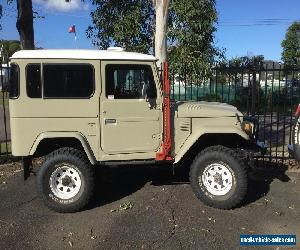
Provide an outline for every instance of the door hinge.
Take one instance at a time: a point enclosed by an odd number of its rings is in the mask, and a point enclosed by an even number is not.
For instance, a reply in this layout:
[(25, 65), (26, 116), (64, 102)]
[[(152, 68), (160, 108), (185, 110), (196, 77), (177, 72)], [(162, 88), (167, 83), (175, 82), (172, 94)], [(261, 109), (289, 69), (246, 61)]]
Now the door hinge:
[(155, 108), (157, 110), (162, 110), (162, 104), (157, 104)]
[(153, 134), (152, 137), (152, 139), (156, 139), (161, 140), (162, 139), (162, 135), (160, 134)]

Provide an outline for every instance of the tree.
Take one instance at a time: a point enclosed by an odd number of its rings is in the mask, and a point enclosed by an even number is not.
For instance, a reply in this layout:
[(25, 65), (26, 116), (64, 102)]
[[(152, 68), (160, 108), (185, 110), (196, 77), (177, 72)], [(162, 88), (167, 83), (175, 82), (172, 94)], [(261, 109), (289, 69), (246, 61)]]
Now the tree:
[(214, 38), (213, 34), (216, 29), (214, 25), (217, 20), (217, 15), (215, 7), (215, 0), (175, 0), (171, 1), (167, 0), (113, 0), (109, 1), (103, 0), (94, 0), (93, 2), (96, 6), (96, 10), (91, 13), (93, 22), (87, 31), (88, 37), (92, 38), (95, 45), (102, 49), (106, 49), (110, 45), (124, 46), (127, 50), (147, 53), (155, 52), (155, 55), (161, 62), (166, 60), (167, 52), (167, 41), (169, 44), (170, 65), (174, 68), (182, 71), (183, 65), (190, 69), (190, 71), (201, 73), (207, 73), (211, 63), (222, 53), (213, 44)]
[[(33, 15), (32, 4), (32, 0), (16, 0), (17, 12), (17, 16), (16, 27), (20, 36), (21, 46), (22, 49), (34, 49), (34, 39), (33, 20), (34, 16)], [(4, 5), (0, 4), (0, 19), (2, 16), (3, 6)], [(7, 4), (11, 4), (15, 1), (11, 0), (7, 0)], [(1, 30), (1, 26), (0, 24), (0, 28)]]
[(17, 4), (17, 10), (18, 14), (17, 19), (16, 26), (20, 36), (21, 46), (22, 49), (34, 49), (34, 38), (33, 19), (32, 0), (16, 0)]
[(94, 0), (93, 3), (97, 6), (96, 10), (91, 13), (92, 19), (92, 25), (89, 26), (86, 33), (88, 38), (91, 38), (94, 45), (101, 49), (105, 49), (111, 45), (124, 47), (129, 51), (135, 51), (147, 53), (153, 45), (153, 23), (154, 13), (151, 0), (113, 0), (109, 1), (103, 0)]
[(256, 69), (258, 69), (262, 67), (264, 63), (264, 56), (262, 55), (252, 56), (248, 55), (246, 56), (236, 57), (229, 60), (224, 66), (233, 67), (243, 67), (255, 70)]
[(282, 42), (281, 45), (283, 49), (282, 54), (282, 59), (286, 65), (293, 66), (300, 66), (300, 22), (294, 22), (288, 29), (286, 33), (285, 38)]
[(0, 40), (1, 55), (1, 59), (2, 63), (6, 63), (12, 55), (12, 54), (21, 49), (20, 42), (16, 40), (2, 40), (1, 42)]
[(171, 41), (170, 54), (170, 63), (171, 67), (186, 74), (205, 77), (210, 72), (212, 65), (217, 57), (222, 57), (222, 51), (217, 48), (213, 45), (214, 41), (214, 33), (216, 30), (215, 24), (217, 21), (217, 14), (215, 4), (215, 0), (173, 0), (170, 6), (170, 16), (171, 22), (169, 34), (169, 40)]
[(155, 55), (158, 60), (158, 64), (162, 64), (161, 63), (166, 61), (167, 59), (167, 31), (169, 12), (169, 0), (153, 0), (155, 11), (156, 20), (155, 25)]
[(169, 9), (169, 0), (114, 0), (110, 1), (102, 0), (96, 0), (92, 2), (98, 7), (91, 14), (94, 23), (87, 28), (87, 36), (92, 39), (94, 45), (102, 49), (105, 49), (111, 45), (121, 46), (126, 48), (129, 51), (136, 51), (144, 53), (148, 53), (150, 50), (154, 51), (156, 56), (159, 60), (161, 62), (166, 60), (167, 48), (167, 41), (166, 37), (167, 29), (167, 24)]

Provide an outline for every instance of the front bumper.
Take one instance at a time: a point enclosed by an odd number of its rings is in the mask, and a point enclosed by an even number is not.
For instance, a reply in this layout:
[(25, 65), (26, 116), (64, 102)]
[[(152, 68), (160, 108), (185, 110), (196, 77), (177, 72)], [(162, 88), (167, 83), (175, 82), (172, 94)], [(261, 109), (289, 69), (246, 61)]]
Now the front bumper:
[(267, 146), (262, 142), (258, 140), (254, 141), (255, 140), (250, 140), (246, 146), (239, 150), (239, 155), (240, 155), (242, 160), (252, 169), (254, 169), (257, 167), (257, 163), (256, 159), (262, 157), (267, 151)]

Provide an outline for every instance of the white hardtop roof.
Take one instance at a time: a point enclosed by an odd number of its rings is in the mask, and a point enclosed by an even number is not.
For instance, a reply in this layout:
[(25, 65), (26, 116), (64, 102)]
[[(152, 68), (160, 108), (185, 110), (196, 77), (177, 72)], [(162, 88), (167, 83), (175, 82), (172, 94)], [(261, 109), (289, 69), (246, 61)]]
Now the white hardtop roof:
[(107, 50), (81, 50), (77, 49), (61, 50), (54, 50), (42, 49), (40, 50), (21, 50), (16, 52), (12, 55), (11, 59), (52, 59), (50, 58), (57, 59), (85, 59), (120, 60), (128, 60), (149, 61), (155, 61), (156, 59), (154, 56), (150, 55), (132, 52), (119, 51)]

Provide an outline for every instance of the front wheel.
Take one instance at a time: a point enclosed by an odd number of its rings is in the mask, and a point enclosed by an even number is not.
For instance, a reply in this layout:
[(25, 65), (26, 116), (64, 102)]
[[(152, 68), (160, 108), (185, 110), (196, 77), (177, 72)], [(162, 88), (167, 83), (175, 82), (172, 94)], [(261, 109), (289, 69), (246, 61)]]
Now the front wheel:
[(38, 191), (44, 202), (49, 208), (58, 212), (74, 212), (80, 210), (87, 205), (93, 193), (94, 185), (94, 175), (92, 167), (86, 158), (84, 152), (71, 148), (61, 148), (51, 153), (47, 156), (43, 165), (42, 165), (37, 177)]
[(248, 182), (246, 166), (234, 151), (223, 146), (212, 146), (200, 152), (191, 165), (190, 174), (190, 182), (195, 195), (204, 203), (209, 206), (222, 209), (230, 209), (239, 205), (246, 195)]

